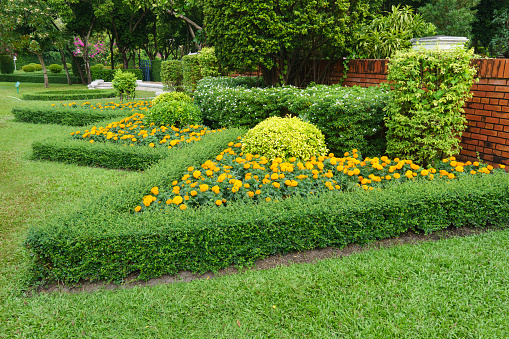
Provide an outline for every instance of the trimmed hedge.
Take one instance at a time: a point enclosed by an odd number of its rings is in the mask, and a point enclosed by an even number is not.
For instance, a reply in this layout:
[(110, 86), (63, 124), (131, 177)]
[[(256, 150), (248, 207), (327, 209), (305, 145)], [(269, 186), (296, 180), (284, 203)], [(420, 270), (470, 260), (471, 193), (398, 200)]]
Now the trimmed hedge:
[[(119, 68), (113, 69), (115, 70), (108, 69), (102, 68), (104, 69), (95, 68), (90, 70), (92, 71), (91, 72), (92, 80), (103, 79), (105, 82), (109, 82), (113, 81), (115, 73)], [(122, 72), (127, 72), (135, 74), (137, 80), (143, 80), (143, 73), (141, 69), (125, 69), (127, 70), (122, 70)]]
[(394, 237), (410, 229), (421, 230), (428, 233), (451, 226), (468, 226), (481, 227), (487, 225), (506, 226), (509, 221), (509, 181), (506, 174), (497, 174), (480, 177), (467, 177), (452, 181), (421, 181), (394, 186), (380, 191), (340, 193), (331, 192), (321, 196), (289, 198), (280, 202), (253, 204), (233, 203), (225, 207), (213, 207), (194, 210), (134, 214), (129, 212), (151, 187), (169, 183), (182, 175), (187, 166), (197, 166), (224, 145), (226, 134), (220, 133), (200, 144), (177, 150), (168, 158), (145, 173), (144, 177), (125, 184), (126, 190), (121, 189), (97, 198), (94, 203), (84, 205), (79, 212), (54, 222), (49, 222), (30, 229), (25, 244), (33, 260), (36, 274), (47, 279), (74, 282), (81, 280), (120, 280), (135, 272), (140, 272), (139, 279), (146, 279), (185, 270), (196, 272), (213, 271), (233, 265), (248, 265), (268, 255), (330, 246), (343, 247), (350, 243), (366, 243), (379, 239)]
[(246, 127), (251, 128), (267, 118), (274, 116), (283, 117), (287, 115), (297, 116), (316, 125), (325, 135), (327, 145), (334, 152), (342, 152), (357, 148), (363, 154), (370, 156), (380, 156), (384, 154), (386, 145), (384, 119), (384, 109), (389, 99), (388, 91), (383, 87), (371, 87), (367, 88), (353, 87), (329, 86), (321, 85), (300, 89), (291, 86), (264, 88), (253, 87), (259, 81), (258, 78), (243, 77), (235, 78), (221, 77), (219, 78), (206, 78), (200, 81), (194, 96), (196, 104), (201, 108), (205, 124), (214, 128), (225, 127)]
[[(22, 87), (23, 82), (30, 83), (44, 83), (44, 78), (42, 73), (36, 74), (30, 73), (32, 74), (0, 74), (0, 82), (17, 82), (17, 81), (21, 82)], [(66, 75), (61, 73), (57, 74), (48, 73), (48, 80), (50, 84), (68, 84)], [(81, 83), (80, 77), (71, 76), (71, 81), (74, 83)]]
[(39, 100), (43, 101), (64, 100), (83, 100), (103, 98), (113, 98), (116, 96), (116, 92), (114, 90), (104, 89), (91, 89), (89, 90), (56, 90), (36, 92), (28, 94), (24, 94), (22, 97), (23, 100)]
[(93, 123), (98, 121), (120, 116), (125, 114), (125, 112), (112, 110), (108, 111), (103, 111), (84, 108), (71, 108), (39, 107), (18, 107), (12, 109), (12, 113), (15, 117), (16, 121), (39, 124), (55, 124), (75, 126), (82, 126)]
[(162, 60), (160, 59), (153, 59), (155, 60), (151, 60), (151, 74), (152, 78), (151, 80), (155, 82), (161, 82), (161, 68)]
[(161, 63), (161, 80), (163, 84), (169, 86), (172, 90), (179, 91), (184, 91), (183, 84), (183, 65), (181, 60), (168, 60)]
[(10, 74), (14, 73), (15, 69), (14, 62), (13, 58), (9, 55), (0, 55), (0, 73), (3, 74)]

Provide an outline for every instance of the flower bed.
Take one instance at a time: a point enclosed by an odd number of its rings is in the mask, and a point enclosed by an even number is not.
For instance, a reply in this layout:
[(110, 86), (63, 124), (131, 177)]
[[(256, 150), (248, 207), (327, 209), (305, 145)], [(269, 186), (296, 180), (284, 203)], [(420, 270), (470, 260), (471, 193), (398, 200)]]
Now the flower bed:
[(149, 194), (145, 195), (141, 204), (135, 207), (136, 212), (158, 209), (183, 209), (208, 205), (220, 206), (238, 200), (257, 202), (262, 201), (281, 200), (291, 196), (319, 195), (324, 192), (337, 190), (350, 191), (360, 188), (366, 190), (380, 189), (390, 185), (416, 180), (453, 179), (464, 176), (488, 174), (495, 169), (491, 166), (477, 162), (459, 162), (453, 157), (444, 160), (434, 168), (424, 168), (410, 160), (390, 159), (386, 157), (362, 159), (356, 149), (346, 153), (341, 157), (335, 157), (332, 153), (327, 156), (312, 157), (310, 161), (301, 162), (294, 158), (285, 161), (279, 157), (271, 161), (263, 156), (242, 153), (241, 137), (237, 143), (232, 142), (213, 160), (208, 160), (202, 164), (200, 168), (188, 167), (187, 173), (167, 187), (154, 186)]

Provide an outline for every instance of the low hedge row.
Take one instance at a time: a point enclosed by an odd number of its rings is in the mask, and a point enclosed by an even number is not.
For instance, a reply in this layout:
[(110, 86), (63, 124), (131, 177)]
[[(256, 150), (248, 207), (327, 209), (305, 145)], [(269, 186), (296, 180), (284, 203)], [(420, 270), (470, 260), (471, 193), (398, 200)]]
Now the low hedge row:
[[(110, 82), (113, 80), (115, 73), (118, 69), (91, 69), (91, 74), (92, 80), (102, 79), (106, 82)], [(127, 70), (122, 70), (122, 72), (129, 72), (135, 74), (137, 78), (137, 80), (143, 80), (143, 73), (141, 69), (125, 69)]]
[(103, 197), (98, 197), (95, 204), (88, 204), (78, 213), (51, 223), (47, 223), (30, 229), (25, 244), (33, 260), (36, 274), (47, 279), (76, 282), (82, 279), (119, 281), (134, 272), (140, 272), (139, 279), (146, 279), (185, 270), (200, 272), (219, 269), (234, 265), (246, 265), (272, 254), (332, 246), (342, 247), (350, 243), (366, 243), (374, 240), (396, 236), (410, 229), (421, 230), (427, 233), (448, 227), (497, 225), (506, 226), (509, 221), (509, 182), (505, 173), (478, 177), (467, 177), (452, 181), (421, 181), (394, 186), (384, 190), (367, 192), (329, 193), (319, 196), (290, 198), (279, 202), (261, 203), (257, 205), (236, 203), (220, 208), (214, 207), (182, 211), (143, 213), (134, 214), (127, 211), (134, 207), (133, 202), (149, 192), (151, 186), (161, 185), (177, 178), (191, 165), (195, 166), (208, 157), (212, 148), (210, 144), (203, 150), (197, 145), (177, 150), (168, 158), (145, 173), (148, 175), (137, 183), (126, 183), (127, 191), (117, 190)]
[(50, 138), (32, 143), (32, 159), (37, 160), (44, 160), (55, 161), (86, 166), (101, 167), (113, 169), (140, 170), (144, 170), (166, 157), (171, 150), (164, 148), (135, 147), (123, 146), (107, 143), (91, 143), (79, 140), (71, 140), (69, 136), (58, 138)]
[(236, 78), (221, 77), (217, 78), (206, 78), (200, 81), (194, 96), (195, 101), (202, 111), (205, 124), (215, 127), (247, 127), (251, 128), (268, 117), (289, 115), (298, 116), (318, 126), (325, 136), (327, 145), (335, 152), (343, 152), (356, 148), (366, 155), (371, 156), (380, 156), (384, 154), (386, 145), (384, 119), (384, 109), (389, 99), (388, 90), (382, 87), (371, 87), (367, 88), (353, 87), (330, 86), (320, 85), (303, 89), (292, 87), (277, 87), (265, 88), (255, 87), (259, 78), (241, 77)]
[[(0, 74), (0, 82), (21, 82), (20, 89), (21, 91), (22, 89), (23, 82), (30, 83), (44, 83), (44, 79), (42, 73), (40, 74)], [(68, 84), (67, 78), (65, 74), (60, 74), (52, 75), (51, 72), (48, 76), (48, 80), (50, 84)], [(77, 84), (81, 83), (80, 78), (75, 76), (71, 76), (72, 83)]]
[(84, 90), (78, 89), (80, 90), (56, 90), (36, 92), (28, 94), (23, 94), (22, 99), (25, 100), (41, 100), (45, 101), (72, 100), (83, 100), (105, 98), (113, 98), (116, 96), (116, 92), (114, 90), (106, 89), (94, 89)]
[(11, 112), (15, 117), (15, 121), (39, 124), (54, 124), (74, 126), (84, 126), (98, 121), (120, 116), (125, 115), (125, 112), (113, 110), (104, 111), (81, 108), (61, 107), (57, 109), (55, 107), (34, 106), (30, 107), (19, 107), (13, 108)]

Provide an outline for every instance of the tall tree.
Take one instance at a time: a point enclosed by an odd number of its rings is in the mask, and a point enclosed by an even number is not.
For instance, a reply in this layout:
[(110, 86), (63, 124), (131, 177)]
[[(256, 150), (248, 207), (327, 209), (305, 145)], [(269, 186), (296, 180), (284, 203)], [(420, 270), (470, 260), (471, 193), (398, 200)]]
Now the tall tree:
[(424, 6), (418, 8), (418, 11), (426, 21), (433, 23), (437, 28), (437, 34), (441, 35), (458, 36), (463, 36), (470, 39), (472, 36), (472, 25), (475, 19), (476, 12), (475, 7), (481, 0), (433, 0)]
[(242, 0), (207, 0), (205, 7), (206, 32), (208, 39), (215, 47), (216, 54), (220, 64), (230, 69), (243, 70), (259, 67), (267, 84), (281, 84), (304, 85), (306, 81), (305, 67), (313, 59), (337, 59), (348, 54), (353, 44), (352, 34), (361, 25), (368, 13), (369, 5), (367, 1), (347, 0), (328, 1), (324, 0), (291, 0), (285, 1), (271, 0), (267, 1), (257, 0), (247, 2)]
[(509, 9), (509, 1), (493, 0), (481, 0), (475, 8), (476, 12), (476, 17), (472, 25), (472, 45), (476, 48), (476, 52), (483, 52), (488, 49), (491, 41), (501, 27), (499, 23), (494, 22), (496, 11), (502, 11), (505, 9)]

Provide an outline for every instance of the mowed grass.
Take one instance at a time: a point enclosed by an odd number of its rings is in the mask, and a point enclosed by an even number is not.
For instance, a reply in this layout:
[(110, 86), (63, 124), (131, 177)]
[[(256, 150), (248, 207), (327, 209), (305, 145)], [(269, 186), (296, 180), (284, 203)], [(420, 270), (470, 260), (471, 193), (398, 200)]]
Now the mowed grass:
[[(122, 180), (143, 174), (29, 160), (31, 143), (35, 140), (72, 131), (73, 127), (50, 125), (36, 125), (13, 122), (9, 109), (20, 102), (9, 102), (12, 83), (0, 83), (0, 313), (0, 338), (332, 338), (509, 338), (509, 230), (491, 231), (478, 235), (369, 251), (343, 258), (331, 259), (311, 264), (299, 264), (262, 271), (247, 271), (240, 274), (186, 283), (82, 293), (40, 293), (26, 298), (22, 292), (26, 288), (28, 259), (22, 245), (27, 228), (41, 220), (54, 217), (87, 202), (87, 191), (114, 189)], [(36, 85), (31, 90), (41, 90), (43, 85)]]

